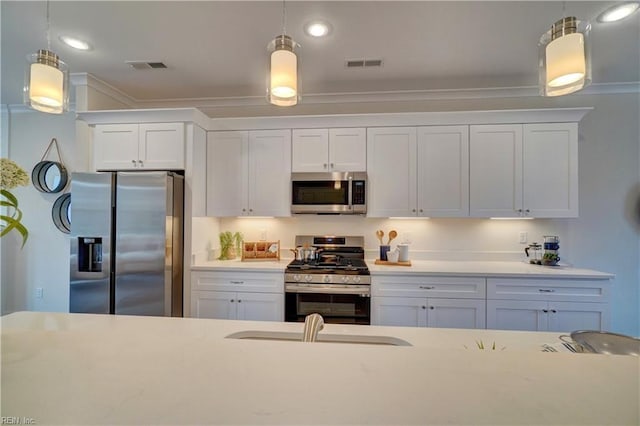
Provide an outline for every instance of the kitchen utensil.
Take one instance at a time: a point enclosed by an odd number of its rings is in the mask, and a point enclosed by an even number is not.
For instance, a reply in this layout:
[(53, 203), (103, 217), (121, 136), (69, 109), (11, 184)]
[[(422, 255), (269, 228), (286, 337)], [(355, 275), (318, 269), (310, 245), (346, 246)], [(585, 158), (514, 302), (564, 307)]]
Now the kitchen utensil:
[[(585, 330), (580, 330), (570, 333), (571, 340), (585, 349), (585, 352), (589, 352), (602, 354), (621, 355), (629, 355), (640, 356), (640, 339), (634, 338), (630, 336), (609, 332)], [(561, 338), (566, 336), (560, 336), (562, 341), (566, 341)]]
[(541, 251), (542, 247), (543, 246), (536, 242), (533, 242), (533, 243), (526, 247), (524, 249), (526, 255), (529, 259), (530, 255), (529, 250), (533, 250), (532, 251), (531, 259), (528, 261), (532, 264), (541, 264), (540, 254), (539, 252)]
[(400, 252), (399, 254), (399, 251), (397, 247), (396, 249), (388, 251), (387, 254), (387, 261), (394, 263), (398, 262)]
[(408, 262), (409, 260), (409, 248), (408, 244), (398, 244), (397, 247), (399, 254), (398, 261), (403, 262)]
[(398, 234), (397, 233), (395, 230), (391, 230), (389, 233), (389, 236), (387, 244), (388, 246), (392, 240), (396, 238)]
[(383, 244), (384, 231), (380, 230), (377, 230), (376, 233), (376, 235), (380, 243), (380, 245), (384, 245)]

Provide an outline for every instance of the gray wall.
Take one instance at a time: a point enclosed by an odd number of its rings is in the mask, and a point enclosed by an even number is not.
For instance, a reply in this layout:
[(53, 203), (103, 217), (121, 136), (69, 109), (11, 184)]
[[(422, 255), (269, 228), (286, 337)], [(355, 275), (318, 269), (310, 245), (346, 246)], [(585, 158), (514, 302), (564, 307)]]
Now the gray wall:
[[(340, 105), (303, 106), (295, 114), (350, 113), (561, 107), (591, 106), (596, 108), (584, 118), (580, 126), (579, 158), (580, 202), (580, 218), (547, 220), (544, 225), (562, 232), (561, 250), (574, 265), (614, 273), (612, 304), (612, 330), (635, 335), (640, 335), (640, 222), (639, 218), (640, 168), (640, 132), (638, 124), (640, 113), (640, 100), (637, 94), (575, 95), (557, 99), (531, 98), (425, 102), (359, 103)], [(24, 309), (67, 311), (68, 241), (51, 223), (49, 213), (55, 196), (40, 194), (32, 187), (19, 190), (20, 202), (25, 211), (25, 223), (32, 232), (27, 246), (20, 251), (16, 238), (2, 238), (2, 313)], [(59, 117), (32, 112), (9, 115), (9, 156), (26, 168), (31, 168), (39, 159), (50, 138), (56, 136), (60, 142), (74, 138), (75, 127), (71, 114)], [(477, 220), (440, 220), (438, 233), (447, 232), (447, 227), (459, 234), (463, 228), (477, 226)], [(220, 115), (261, 115), (257, 108), (220, 111)], [(44, 287), (44, 299), (35, 300), (35, 287)], [(73, 156), (74, 149), (62, 146), (66, 156)]]

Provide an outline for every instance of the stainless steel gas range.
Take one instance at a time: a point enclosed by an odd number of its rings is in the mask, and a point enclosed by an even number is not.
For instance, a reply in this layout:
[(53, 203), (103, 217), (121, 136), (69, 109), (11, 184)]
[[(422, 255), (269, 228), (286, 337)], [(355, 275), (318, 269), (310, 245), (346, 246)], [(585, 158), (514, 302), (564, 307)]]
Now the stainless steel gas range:
[(310, 249), (314, 253), (309, 260), (293, 260), (285, 269), (285, 321), (294, 322), (304, 322), (306, 316), (312, 313), (320, 313), (326, 323), (370, 324), (370, 272), (364, 260), (364, 236), (297, 236), (295, 240), (296, 247)]

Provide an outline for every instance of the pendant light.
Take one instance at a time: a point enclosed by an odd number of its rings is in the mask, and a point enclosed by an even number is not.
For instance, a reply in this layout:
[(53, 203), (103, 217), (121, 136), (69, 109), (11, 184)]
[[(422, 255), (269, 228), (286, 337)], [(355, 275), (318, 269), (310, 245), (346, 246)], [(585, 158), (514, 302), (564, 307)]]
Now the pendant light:
[(285, 4), (283, 0), (283, 29), (282, 34), (276, 37), (268, 46), (269, 54), (269, 63), (267, 91), (267, 99), (269, 103), (278, 106), (293, 106), (297, 104), (300, 99), (300, 90), (298, 66), (298, 59), (295, 50), (299, 46), (290, 36), (286, 35)]
[(552, 25), (551, 29), (542, 36), (539, 42), (539, 83), (541, 96), (557, 96), (566, 95), (582, 89), (591, 83), (591, 65), (589, 37), (591, 28), (589, 22), (579, 21), (574, 17), (564, 17)]
[(27, 65), (23, 92), (25, 104), (33, 109), (47, 113), (59, 114), (68, 111), (69, 93), (69, 78), (67, 65), (50, 49), (50, 33), (49, 0), (46, 1), (47, 49), (42, 49), (34, 54), (27, 55)]

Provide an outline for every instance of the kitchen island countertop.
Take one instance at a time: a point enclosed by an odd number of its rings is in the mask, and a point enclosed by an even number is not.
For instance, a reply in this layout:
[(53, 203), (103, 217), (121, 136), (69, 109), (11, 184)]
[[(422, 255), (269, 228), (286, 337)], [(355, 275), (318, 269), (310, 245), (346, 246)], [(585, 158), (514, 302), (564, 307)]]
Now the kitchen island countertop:
[[(397, 346), (228, 339), (224, 336), (242, 330), (301, 331), (302, 324), (199, 319), (26, 312), (19, 312), (2, 317), (2, 417), (30, 418), (38, 424), (426, 424), (638, 424), (640, 420), (639, 401), (639, 357), (540, 351), (540, 344), (557, 342), (557, 333), (358, 326), (328, 324), (320, 333), (386, 335), (405, 339), (413, 346)], [(495, 341), (497, 350), (479, 350), (475, 343), (481, 339), (486, 346)]]

